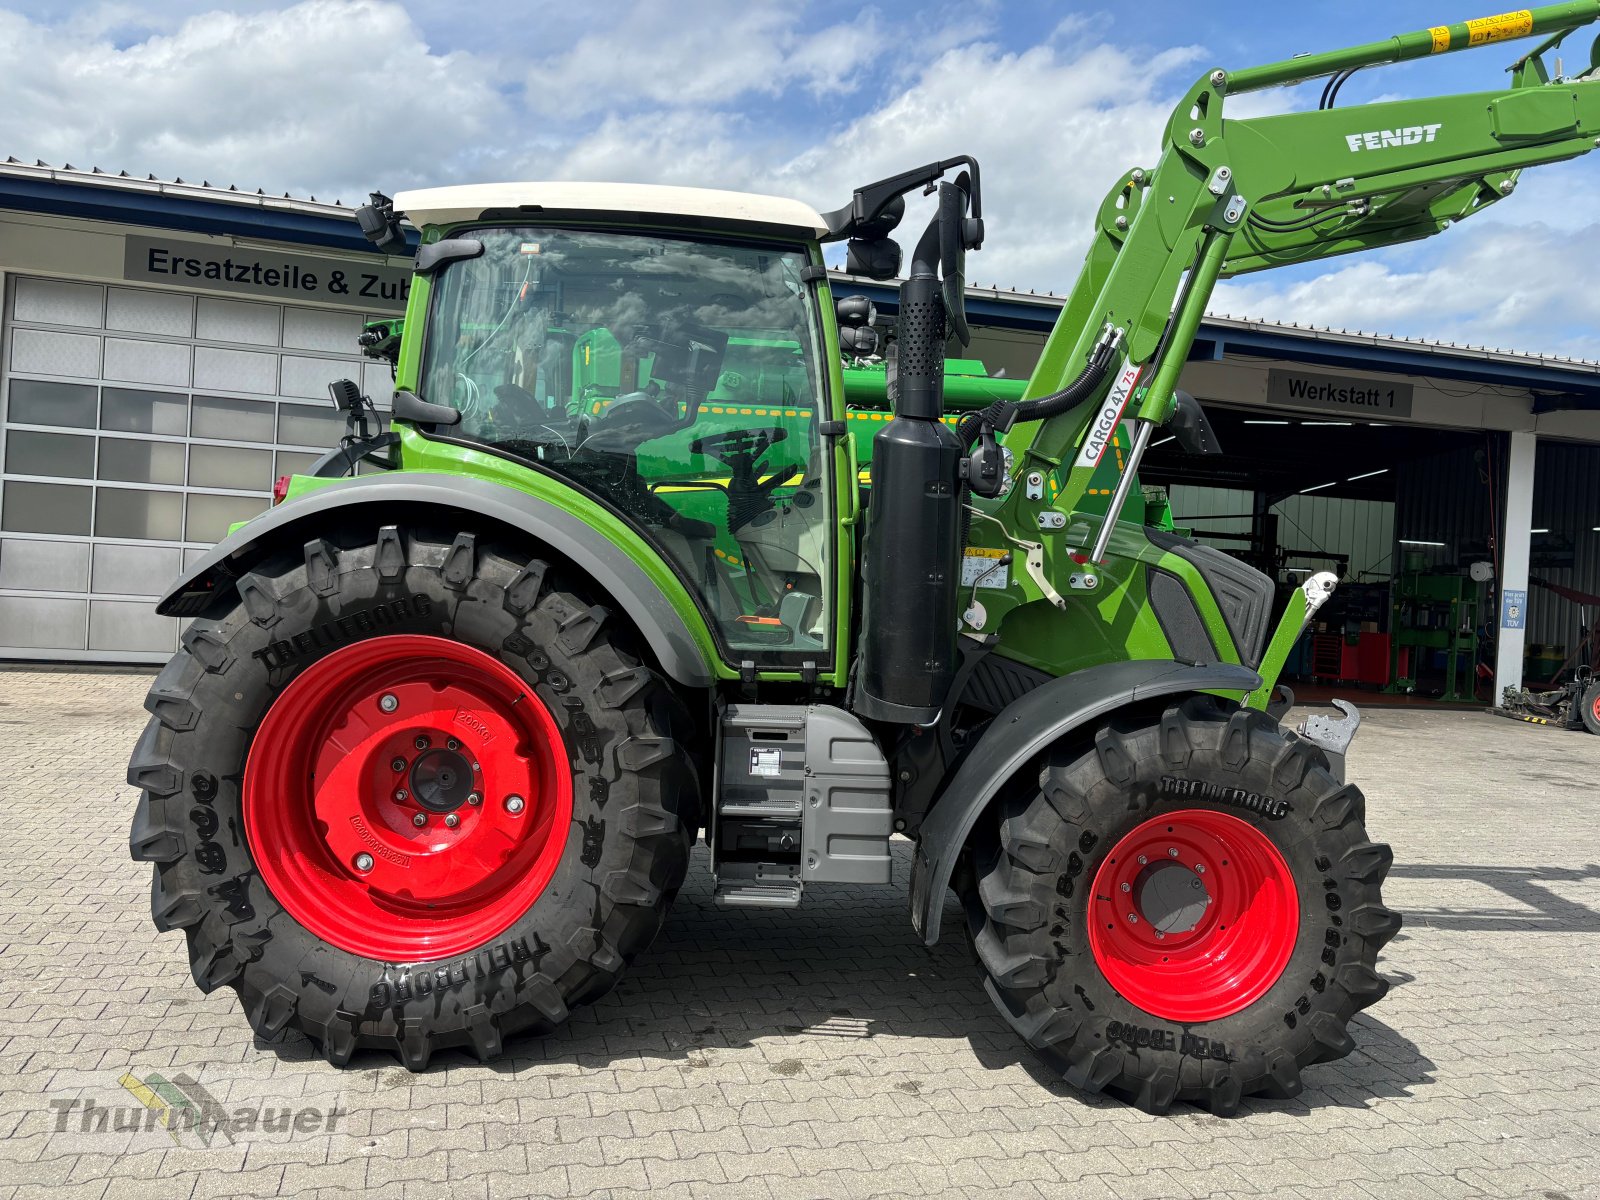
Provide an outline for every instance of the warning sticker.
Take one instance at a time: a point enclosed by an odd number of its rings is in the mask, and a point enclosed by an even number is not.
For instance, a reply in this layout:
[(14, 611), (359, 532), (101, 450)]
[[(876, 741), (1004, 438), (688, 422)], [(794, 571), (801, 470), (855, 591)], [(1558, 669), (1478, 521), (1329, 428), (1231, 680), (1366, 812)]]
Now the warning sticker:
[(781, 775), (781, 752), (778, 748), (762, 747), (753, 747), (750, 751), (750, 775), (758, 777), (775, 778)]
[[(1525, 37), (1533, 32), (1534, 21), (1531, 10), (1519, 10), (1489, 17), (1473, 19), (1465, 22), (1468, 33), (1467, 47), (1474, 47), (1498, 41)], [(1430, 27), (1433, 53), (1440, 53), (1450, 50), (1453, 45), (1449, 26)]]
[(1010, 552), (1004, 549), (969, 547), (964, 552), (962, 563), (961, 586), (966, 587), (1005, 589), (1009, 584)]
[(1074, 467), (1096, 467), (1120, 424), (1123, 412), (1137, 382), (1142, 369), (1140, 365), (1129, 362), (1118, 375), (1087, 432), (1075, 462)]
[(1518, 38), (1530, 35), (1533, 30), (1533, 17), (1529, 9), (1467, 21), (1470, 47), (1497, 41)]

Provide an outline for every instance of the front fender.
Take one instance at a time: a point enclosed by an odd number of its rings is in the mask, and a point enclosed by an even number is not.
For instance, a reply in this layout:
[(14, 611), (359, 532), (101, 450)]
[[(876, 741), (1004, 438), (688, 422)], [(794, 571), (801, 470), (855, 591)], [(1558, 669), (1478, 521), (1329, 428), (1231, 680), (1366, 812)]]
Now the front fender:
[(1055, 678), (1014, 701), (998, 715), (937, 798), (923, 825), (913, 861), (911, 884), (912, 924), (930, 947), (939, 939), (944, 893), (950, 882), (955, 862), (974, 826), (997, 792), (1020, 767), (1058, 738), (1128, 705), (1156, 697), (1205, 691), (1248, 693), (1260, 684), (1259, 676), (1247, 667), (1228, 664), (1190, 666), (1167, 661), (1135, 660), (1101, 665)]
[(237, 530), (193, 564), (156, 604), (161, 615), (190, 616), (198, 614), (255, 559), (254, 551), (266, 544), (297, 544), (316, 536), (335, 519), (366, 509), (380, 525), (402, 520), (407, 509), (424, 510), (434, 516), (487, 519), (524, 533), (563, 556), (590, 577), (638, 627), (665, 673), (681, 685), (707, 687), (716, 679), (709, 637), (702, 624), (697, 632), (665, 590), (625, 551), (588, 522), (545, 499), (505, 486), (460, 475), (423, 472), (399, 472), (341, 480), (319, 487), (268, 511)]

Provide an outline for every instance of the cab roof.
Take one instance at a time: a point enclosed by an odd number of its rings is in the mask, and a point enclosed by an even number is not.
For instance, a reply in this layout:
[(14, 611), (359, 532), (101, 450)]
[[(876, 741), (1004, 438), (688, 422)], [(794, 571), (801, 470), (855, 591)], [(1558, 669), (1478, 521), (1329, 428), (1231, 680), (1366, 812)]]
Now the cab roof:
[(416, 226), (454, 224), (478, 220), (487, 212), (502, 213), (519, 211), (557, 215), (658, 215), (703, 228), (741, 227), (788, 232), (808, 239), (826, 236), (828, 225), (814, 208), (797, 200), (739, 192), (662, 185), (579, 182), (510, 182), (451, 186), (403, 191), (394, 196), (394, 206)]

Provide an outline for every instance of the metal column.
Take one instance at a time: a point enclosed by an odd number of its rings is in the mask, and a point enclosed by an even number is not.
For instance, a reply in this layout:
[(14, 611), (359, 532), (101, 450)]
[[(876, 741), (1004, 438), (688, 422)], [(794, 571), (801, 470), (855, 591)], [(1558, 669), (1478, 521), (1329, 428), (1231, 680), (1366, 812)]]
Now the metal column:
[(1512, 432), (1509, 436), (1509, 449), (1503, 538), (1500, 559), (1498, 631), (1495, 670), (1494, 703), (1498, 704), (1506, 687), (1522, 687), (1527, 615), (1527, 601), (1537, 439), (1533, 432)]

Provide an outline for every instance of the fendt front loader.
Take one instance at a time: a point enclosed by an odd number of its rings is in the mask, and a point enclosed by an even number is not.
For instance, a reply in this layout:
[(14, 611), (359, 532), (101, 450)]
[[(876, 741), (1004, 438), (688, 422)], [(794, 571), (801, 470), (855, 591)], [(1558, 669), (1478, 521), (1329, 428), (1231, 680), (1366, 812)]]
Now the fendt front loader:
[[(491, 1059), (512, 1035), (546, 1032), (607, 991), (656, 934), (704, 836), (720, 904), (789, 907), (834, 884), (888, 884), (895, 835), (913, 840), (909, 919), (927, 945), (938, 940), (952, 890), (998, 1010), (1070, 1083), (1161, 1111), (1182, 1100), (1230, 1114), (1248, 1094), (1295, 1095), (1303, 1068), (1351, 1051), (1350, 1018), (1386, 992), (1374, 960), (1401, 922), (1379, 899), (1392, 852), (1367, 840), (1362, 792), (1341, 777), (1355, 712), (1289, 732), (1271, 698), (1288, 650), (1335, 580), (1318, 575), (1276, 616), (1273, 580), (1148, 518), (1136, 471), (1155, 430), (1196, 453), (1215, 448), (1200, 406), (1174, 388), (1218, 278), (1432, 235), (1511, 194), (1521, 169), (1586, 153), (1600, 134), (1600, 62), (1553, 78), (1543, 59), (1600, 11), (1588, 0), (1461, 23), (1250, 70), (1209, 70), (1181, 99), (1156, 165), (1127, 171), (1102, 205), (1087, 263), (1025, 388), (961, 376), (962, 411), (946, 411), (946, 343), (966, 341), (962, 260), (984, 240), (978, 163), (954, 157), (866, 186), (826, 215), (794, 200), (668, 187), (559, 183), (452, 186), (379, 197), (359, 217), (380, 249), (402, 248), (401, 212), (421, 231), (406, 316), (368, 337), (396, 363), (391, 428), (376, 433), (365, 397), (336, 384), (351, 437), (189, 570), (158, 610), (193, 620), (146, 701), (152, 719), (132, 755), (134, 858), (152, 863), (155, 925), (184, 931), (199, 987), (232, 986), (260, 1035), (300, 1029), (340, 1065), (363, 1047), (390, 1050), (414, 1070), (449, 1046)], [(1472, 94), (1335, 108), (1338, 86), (1356, 69), (1533, 35), (1548, 35), (1498, 89)], [(876, 365), (864, 300), (831, 296), (822, 246), (843, 239), (853, 273), (900, 276), (903, 196), (923, 187), (938, 197), (900, 286), (894, 355)], [(1226, 121), (1230, 96), (1325, 77), (1319, 110)], [(876, 369), (893, 405), (847, 404), (847, 380)]]

